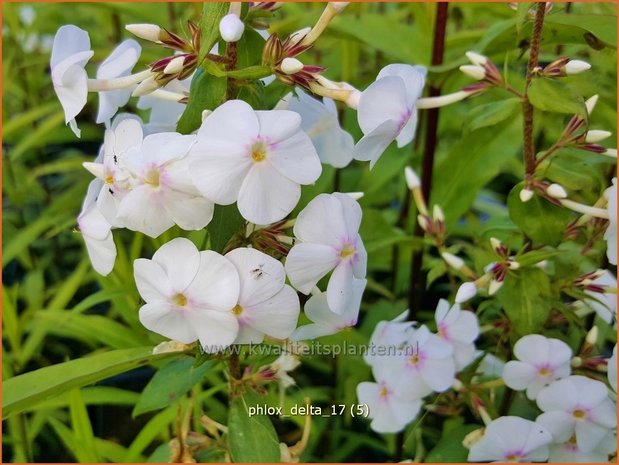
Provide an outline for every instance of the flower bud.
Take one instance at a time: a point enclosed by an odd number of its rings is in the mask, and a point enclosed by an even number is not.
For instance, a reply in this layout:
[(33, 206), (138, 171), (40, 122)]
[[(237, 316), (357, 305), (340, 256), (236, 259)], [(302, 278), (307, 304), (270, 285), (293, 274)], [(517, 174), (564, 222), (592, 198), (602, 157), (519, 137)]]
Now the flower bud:
[(222, 18), (219, 24), (219, 29), (222, 39), (227, 42), (235, 42), (239, 40), (242, 36), (244, 31), (244, 24), (236, 14), (232, 13), (227, 15)]
[(464, 261), (459, 257), (453, 254), (447, 252), (443, 252), (441, 255), (447, 264), (456, 270), (461, 270), (465, 265)]
[(476, 52), (472, 51), (467, 51), (465, 54), (466, 56), (473, 65), (483, 66), (487, 63), (488, 59), (487, 57)]
[(206, 109), (202, 111), (201, 116), (201, 121), (203, 121), (209, 117), (212, 112), (212, 110), (210, 110)]
[(520, 263), (514, 260), (509, 260), (508, 265), (511, 270), (516, 270), (520, 268)]
[(405, 177), (406, 183), (409, 189), (412, 190), (420, 187), (421, 183), (419, 178), (415, 172), (411, 167), (407, 166), (404, 171), (405, 173)]
[(498, 281), (494, 279), (490, 281), (488, 289), (488, 295), (492, 296), (493, 295), (502, 287), (503, 283), (502, 281)]
[(586, 135), (585, 142), (588, 143), (596, 143), (606, 139), (612, 135), (612, 133), (608, 131), (602, 130), (589, 130)]
[(158, 42), (159, 40), (161, 29), (159, 26), (152, 24), (129, 24), (125, 26), (126, 30), (139, 38), (153, 42)]
[(617, 158), (617, 150), (614, 148), (609, 148), (602, 154), (611, 157)]
[(526, 188), (525, 188), (521, 190), (519, 194), (520, 200), (524, 203), (528, 202), (534, 195), (534, 191), (530, 189)]
[(498, 239), (494, 237), (491, 237), (490, 239), (491, 247), (498, 253), (502, 252), (503, 250), (503, 246), (502, 242)]
[(596, 344), (597, 343), (599, 331), (597, 326), (594, 325), (588, 332), (586, 336), (585, 340), (587, 344), (592, 346)]
[(166, 66), (163, 71), (166, 74), (176, 74), (182, 71), (183, 69), (185, 58), (184, 56), (180, 56), (173, 58)]
[(302, 62), (295, 58), (284, 58), (280, 66), (281, 71), (288, 75), (292, 75), (302, 70), (304, 66)]
[(579, 60), (570, 60), (565, 66), (565, 71), (567, 75), (579, 74), (590, 69), (591, 65), (585, 61)]
[(556, 183), (554, 183), (549, 185), (546, 189), (546, 193), (551, 197), (559, 199), (563, 199), (567, 198), (568, 195), (564, 188), (560, 185)]
[(570, 362), (571, 367), (576, 368), (578, 368), (582, 366), (583, 362), (582, 358), (578, 356), (576, 356), (572, 358)]
[(459, 67), (461, 72), (475, 80), (483, 80), (486, 76), (485, 70), (482, 66), (476, 65), (463, 65)]
[(136, 87), (131, 95), (137, 97), (143, 96), (149, 94), (160, 87), (156, 80), (154, 76), (150, 76), (144, 80)]
[(467, 301), (474, 297), (477, 293), (477, 288), (474, 282), (464, 282), (459, 288), (456, 294), (455, 299), (455, 303), (462, 303)]
[(354, 200), (358, 200), (362, 198), (364, 195), (364, 193), (362, 192), (347, 192), (346, 194)]
[(445, 219), (444, 214), (440, 206), (438, 205), (434, 205), (433, 208), (433, 219), (436, 221), (443, 222), (444, 224)]
[(289, 42), (290, 46), (292, 46), (296, 45), (311, 31), (311, 27), (305, 27), (293, 33), (289, 36)]
[(586, 109), (588, 114), (590, 115), (593, 111), (597, 103), (599, 96), (596, 94), (591, 97), (585, 101)]

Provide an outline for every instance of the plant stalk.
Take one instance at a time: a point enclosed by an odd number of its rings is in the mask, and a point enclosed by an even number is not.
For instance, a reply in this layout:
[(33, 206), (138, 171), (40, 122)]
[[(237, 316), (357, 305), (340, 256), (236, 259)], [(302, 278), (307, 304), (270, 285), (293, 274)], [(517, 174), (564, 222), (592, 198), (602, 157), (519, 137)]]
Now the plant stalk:
[(526, 84), (523, 105), (523, 137), (524, 145), (523, 152), (525, 168), (525, 177), (528, 178), (534, 174), (536, 167), (536, 160), (534, 143), (533, 138), (533, 107), (528, 98), (528, 91), (534, 75), (538, 67), (541, 38), (546, 7), (546, 2), (541, 2), (536, 4), (536, 13), (531, 41), (529, 57), (527, 69)]

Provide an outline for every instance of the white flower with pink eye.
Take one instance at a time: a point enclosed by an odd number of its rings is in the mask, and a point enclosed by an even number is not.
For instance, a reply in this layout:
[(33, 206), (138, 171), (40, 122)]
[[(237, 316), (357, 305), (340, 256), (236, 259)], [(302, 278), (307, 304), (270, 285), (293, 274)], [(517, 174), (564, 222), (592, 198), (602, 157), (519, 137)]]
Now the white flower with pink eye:
[(364, 135), (355, 147), (355, 160), (370, 161), (371, 169), (387, 147), (395, 140), (399, 148), (408, 144), (414, 139), (417, 123), (417, 116), (416, 103), (421, 95), (425, 81), (426, 69), (420, 66), (413, 66), (402, 64), (390, 64), (380, 71), (375, 81), (360, 96), (357, 113), (359, 125)]
[(615, 176), (612, 181), (613, 185), (606, 190), (604, 196), (608, 202), (607, 207), (609, 219), (609, 224), (604, 236), (604, 238), (607, 242), (607, 257), (610, 263), (617, 266), (617, 179)]
[(175, 224), (185, 230), (201, 230), (212, 220), (214, 204), (200, 194), (191, 181), (188, 162), (186, 158), (190, 149), (195, 142), (195, 136), (187, 136), (176, 133), (158, 133), (147, 136), (143, 141), (139, 149), (128, 153), (124, 160), (125, 167), (131, 174), (131, 188), (118, 204), (118, 218), (125, 228), (145, 233), (151, 237), (157, 237)]
[[(129, 76), (132, 70), (139, 58), (141, 51), (140, 45), (134, 39), (128, 39), (119, 44), (113, 51), (108, 58), (101, 63), (97, 69), (96, 78), (99, 80), (109, 80), (122, 77)], [(131, 96), (132, 88), (115, 90), (99, 91), (99, 107), (96, 122), (109, 124), (111, 118), (115, 115), (119, 108), (125, 105)]]
[(134, 263), (134, 274), (138, 291), (146, 303), (139, 309), (139, 319), (146, 328), (171, 339), (187, 344), (198, 340), (205, 351), (210, 353), (220, 351), (234, 342), (239, 332), (239, 322), (232, 310), (238, 301), (240, 290), (239, 277), (235, 267), (230, 261), (213, 251), (199, 251), (190, 240), (182, 238), (176, 238), (162, 246), (153, 256), (152, 260), (138, 258)]
[(274, 223), (286, 217), (295, 207), (300, 197), (301, 190), (300, 186), (314, 183), (320, 175), (322, 168), (316, 151), (309, 138), (301, 129), (301, 118), (297, 113), (285, 110), (255, 111), (245, 101), (231, 100), (222, 105), (206, 118), (198, 132), (198, 142), (192, 150), (190, 160), (190, 171), (192, 180), (203, 195), (217, 204), (226, 205), (236, 202), (242, 217), (253, 223), (263, 225)]
[(298, 296), (292, 288), (285, 284), (285, 274), (283, 265), (273, 258), (257, 250), (249, 248), (236, 248), (224, 256), (235, 266), (240, 278), (240, 292), (238, 302), (232, 307), (232, 311), (238, 320), (239, 326), (239, 333), (234, 343), (240, 344), (261, 343), (266, 335), (279, 339), (286, 339), (294, 331), (300, 311), (300, 305)]
[(456, 369), (460, 370), (470, 363), (475, 359), (476, 353), (475, 346), (473, 342), (479, 336), (479, 324), (476, 316), (472, 311), (461, 310), (460, 305), (456, 304), (450, 307), (449, 303), (445, 300), (441, 299), (438, 304), (435, 313), (435, 319), (437, 326), (437, 335), (454, 347), (454, 358), (456, 365)]
[(515, 390), (526, 390), (527, 398), (534, 400), (543, 387), (556, 380), (570, 375), (571, 371), (570, 362), (572, 355), (572, 351), (567, 344), (557, 339), (549, 338), (535, 334), (522, 337), (517, 341), (514, 347), (514, 353), (518, 360), (506, 362), (503, 372), (503, 378), (507, 386)]
[(544, 412), (535, 420), (549, 430), (553, 437), (555, 442), (566, 442), (575, 434), (577, 447), (581, 452), (587, 453), (595, 450), (617, 424), (616, 407), (609, 397), (609, 391), (604, 383), (582, 376), (575, 375), (556, 381), (539, 392), (536, 401), (538, 406)]
[(340, 127), (337, 110), (333, 100), (325, 97), (322, 102), (296, 88), (296, 96), (290, 93), (278, 104), (278, 108), (286, 109), (296, 112), (301, 115), (302, 121), (301, 126), (313, 142), (321, 162), (339, 168), (345, 167), (352, 161), (354, 142), (352, 136)]
[(326, 292), (319, 292), (313, 295), (306, 303), (304, 309), (305, 314), (312, 322), (312, 324), (301, 326), (295, 330), (290, 339), (295, 340), (305, 340), (335, 334), (341, 331), (356, 325), (358, 318), (362, 296), (367, 282), (365, 279), (353, 279), (353, 297), (349, 305), (342, 314), (335, 313), (329, 308)]
[(551, 433), (541, 425), (535, 422), (514, 416), (504, 416), (494, 420), (486, 427), (483, 436), (469, 449), (468, 462), (542, 462), (547, 460), (549, 452), (548, 446), (553, 440)]
[(373, 364), (373, 369), (376, 379), (386, 379), (402, 392), (407, 391), (413, 398), (421, 398), (433, 392), (443, 392), (450, 388), (455, 380), (455, 365), (452, 345), (430, 332), (426, 326), (422, 326), (416, 329), (411, 328), (407, 333), (406, 345), (395, 355), (383, 358), (382, 362)]
[(104, 276), (109, 274), (113, 268), (117, 252), (113, 239), (110, 224), (101, 213), (97, 206), (96, 199), (103, 185), (102, 181), (95, 179), (89, 185), (86, 197), (83, 203), (82, 210), (77, 219), (78, 225), (86, 246), (89, 257), (95, 271)]
[(422, 406), (422, 401), (417, 398), (411, 398), (396, 391), (395, 387), (386, 381), (379, 381), (378, 383), (368, 382), (361, 382), (357, 387), (357, 396), (359, 403), (367, 405), (369, 412), (369, 418), (373, 420), (370, 425), (371, 429), (379, 433), (393, 433), (401, 431), (419, 414)]
[(302, 293), (308, 294), (322, 277), (334, 270), (329, 280), (327, 288), (327, 299), (329, 307), (334, 313), (343, 314), (353, 299), (353, 279), (364, 279), (366, 275), (367, 254), (358, 232), (362, 216), (361, 208), (358, 203), (345, 193), (319, 194), (299, 213), (294, 226), (294, 234), (298, 241), (289, 252), (285, 264), (286, 272), (292, 285)]
[(94, 53), (91, 49), (89, 36), (87, 32), (73, 25), (66, 25), (59, 28), (54, 38), (50, 62), (51, 74), (54, 89), (64, 110), (66, 122), (78, 138), (81, 133), (77, 126), (75, 118), (86, 105), (88, 89), (88, 76), (85, 70), (85, 66)]
[(598, 445), (595, 450), (588, 452), (584, 452), (577, 447), (576, 436), (572, 436), (568, 441), (560, 444), (550, 444), (549, 451), (548, 463), (605, 463), (609, 461), (609, 454), (615, 453), (617, 446), (616, 433), (610, 431), (603, 440)]

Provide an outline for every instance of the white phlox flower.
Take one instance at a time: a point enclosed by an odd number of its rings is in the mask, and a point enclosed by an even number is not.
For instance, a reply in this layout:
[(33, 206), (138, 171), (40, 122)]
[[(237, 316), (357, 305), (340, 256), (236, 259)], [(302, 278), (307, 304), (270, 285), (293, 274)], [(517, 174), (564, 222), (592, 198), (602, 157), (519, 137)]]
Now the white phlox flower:
[(285, 274), (283, 265), (273, 258), (257, 250), (249, 248), (237, 248), (224, 255), (235, 267), (239, 275), (240, 283), (240, 292), (238, 302), (232, 307), (232, 311), (238, 320), (239, 326), (239, 333), (234, 343), (240, 344), (259, 343), (263, 341), (265, 334), (278, 339), (286, 339), (295, 329), (300, 310), (300, 305), (298, 296), (292, 288), (285, 284)]
[(138, 291), (146, 303), (139, 309), (139, 319), (146, 328), (171, 339), (187, 344), (199, 340), (204, 350), (210, 353), (221, 350), (234, 342), (239, 332), (239, 322), (232, 310), (238, 301), (240, 290), (239, 278), (236, 268), (229, 260), (213, 251), (199, 251), (192, 242), (184, 238), (176, 238), (162, 246), (153, 256), (152, 260), (138, 258), (134, 263), (134, 274)]
[(301, 363), (299, 359), (296, 355), (288, 354), (281, 354), (274, 362), (270, 364), (270, 368), (275, 373), (274, 377), (279, 380), (283, 388), (285, 388), (296, 384), (294, 379), (287, 373), (292, 371), (298, 367)]
[(334, 269), (327, 286), (327, 299), (329, 307), (334, 313), (343, 314), (353, 300), (353, 279), (364, 279), (366, 275), (367, 261), (367, 254), (358, 232), (363, 214), (360, 205), (348, 195), (340, 193), (318, 195), (299, 213), (293, 229), (297, 241), (286, 258), (285, 268), (291, 284), (302, 293), (308, 294), (322, 277)]
[(607, 207), (609, 220), (609, 224), (603, 238), (607, 241), (607, 256), (610, 263), (617, 265), (617, 179), (615, 176), (612, 181), (613, 185), (607, 189), (604, 194), (608, 202)]
[[(140, 45), (134, 39), (128, 39), (118, 45), (106, 60), (101, 63), (97, 69), (96, 78), (101, 79), (109, 80), (130, 75), (132, 70), (139, 58), (141, 51)], [(115, 115), (119, 108), (125, 105), (131, 96), (131, 88), (124, 89), (99, 91), (99, 107), (96, 122), (109, 124), (111, 118)]]
[(175, 224), (186, 230), (198, 230), (204, 228), (212, 218), (214, 204), (209, 200), (201, 196), (191, 181), (188, 170), (187, 156), (191, 147), (195, 142), (195, 136), (187, 136), (176, 133), (158, 133), (147, 136), (142, 141), (142, 128), (139, 122), (134, 119), (123, 119), (111, 130), (107, 131), (104, 146), (105, 156), (102, 164), (83, 164), (87, 169), (105, 182), (98, 201), (101, 211), (112, 225), (142, 232), (152, 237), (157, 237)]
[(549, 451), (548, 463), (605, 463), (609, 461), (609, 454), (616, 452), (616, 433), (610, 431), (603, 440), (598, 445), (595, 450), (584, 452), (577, 447), (576, 436), (572, 436), (568, 441), (558, 444), (550, 444)]
[(81, 132), (77, 126), (75, 118), (87, 103), (88, 83), (88, 77), (84, 67), (94, 53), (90, 48), (90, 40), (87, 32), (73, 25), (65, 25), (58, 30), (54, 38), (50, 62), (51, 74), (54, 89), (63, 108), (65, 115), (65, 123), (69, 125), (76, 136), (80, 137)]
[(479, 325), (477, 317), (473, 312), (461, 309), (459, 304), (454, 304), (451, 308), (447, 300), (441, 299), (438, 304), (435, 313), (435, 319), (437, 326), (437, 335), (444, 340), (453, 346), (456, 369), (460, 370), (473, 361), (476, 356), (476, 352), (474, 342), (479, 334)]
[(376, 81), (369, 86), (360, 96), (357, 113), (359, 125), (364, 135), (355, 147), (355, 159), (370, 162), (371, 169), (387, 147), (395, 140), (399, 148), (408, 144), (414, 139), (417, 123), (417, 117), (416, 102), (421, 95), (425, 81), (426, 70), (424, 67), (401, 64), (391, 64), (382, 69), (377, 76)]
[(548, 446), (553, 440), (551, 433), (543, 426), (535, 422), (514, 416), (504, 416), (493, 420), (485, 429), (483, 436), (469, 449), (468, 462), (542, 462), (547, 460), (549, 452)]
[(570, 375), (571, 371), (570, 362), (572, 355), (572, 351), (569, 346), (562, 341), (534, 334), (521, 337), (514, 346), (514, 354), (518, 360), (506, 362), (503, 372), (503, 378), (507, 386), (515, 390), (526, 390), (526, 394), (529, 399), (535, 399), (542, 388), (556, 380)]
[(255, 111), (245, 101), (231, 100), (222, 105), (206, 118), (198, 132), (198, 142), (192, 150), (190, 160), (190, 174), (196, 186), (204, 196), (216, 203), (226, 205), (236, 202), (242, 217), (253, 223), (263, 225), (273, 223), (282, 219), (292, 211), (300, 198), (301, 186), (317, 181), (322, 169), (317, 153), (309, 138), (301, 129), (301, 118), (297, 113), (283, 110)]
[(541, 390), (536, 399), (537, 404), (544, 413), (537, 417), (536, 421), (550, 431), (555, 441), (560, 443), (568, 441), (574, 435), (578, 449), (585, 453), (594, 451), (607, 436), (611, 430), (617, 428), (616, 405), (610, 400), (608, 389), (604, 383), (583, 376), (573, 375), (555, 382)]
[(361, 382), (357, 387), (357, 396), (359, 403), (367, 405), (369, 409), (369, 417), (372, 421), (369, 427), (373, 430), (380, 433), (395, 433), (403, 430), (407, 424), (411, 422), (420, 412), (422, 405), (421, 399), (403, 395), (403, 392), (399, 392), (395, 387), (386, 381), (379, 381), (378, 383), (370, 382)]
[(314, 339), (318, 337), (335, 334), (341, 331), (355, 326), (358, 319), (362, 296), (367, 282), (365, 279), (353, 279), (352, 287), (353, 297), (349, 304), (342, 314), (335, 313), (329, 308), (326, 292), (320, 292), (312, 296), (307, 302), (304, 307), (304, 311), (306, 315), (312, 322), (312, 324), (301, 326), (295, 330), (290, 338), (297, 341), (301, 340)]
[(351, 135), (340, 127), (337, 110), (334, 101), (328, 97), (323, 98), (322, 102), (308, 95), (299, 89), (295, 89), (296, 97), (290, 92), (277, 106), (299, 113), (302, 119), (301, 126), (313, 142), (321, 162), (339, 168), (347, 166), (353, 158), (354, 141)]
[(406, 332), (407, 337), (405, 346), (394, 355), (382, 358), (382, 362), (373, 364), (372, 368), (376, 379), (387, 380), (399, 390), (406, 390), (413, 398), (421, 398), (433, 392), (443, 392), (451, 387), (455, 379), (455, 365), (452, 345), (429, 331), (430, 330), (424, 325), (418, 328), (412, 328)]

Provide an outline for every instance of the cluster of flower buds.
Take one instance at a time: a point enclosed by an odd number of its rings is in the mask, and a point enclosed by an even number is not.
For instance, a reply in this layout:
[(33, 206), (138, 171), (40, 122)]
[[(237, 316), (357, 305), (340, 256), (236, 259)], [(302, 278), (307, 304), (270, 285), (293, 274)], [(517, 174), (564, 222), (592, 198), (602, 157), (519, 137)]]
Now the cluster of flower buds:
[(280, 8), (282, 4), (281, 2), (249, 2), (248, 14), (245, 19), (245, 22), (254, 29), (259, 29), (263, 30), (268, 28), (270, 24), (269, 20), (273, 15), (274, 11)]
[(197, 68), (197, 61), (200, 48), (200, 28), (194, 23), (188, 20), (188, 28), (192, 38), (187, 40), (172, 32), (153, 24), (131, 24), (126, 26), (127, 30), (138, 37), (161, 45), (166, 48), (174, 50), (176, 54), (157, 60), (149, 66), (154, 74), (140, 83), (133, 92), (134, 96), (146, 95), (176, 79), (181, 80), (188, 78)]
[(405, 179), (408, 187), (411, 191), (419, 213), (417, 219), (420, 226), (425, 232), (436, 240), (438, 246), (442, 246), (444, 241), (445, 233), (445, 219), (443, 211), (439, 205), (434, 205), (432, 215), (429, 213), (426, 202), (421, 189), (421, 183), (417, 175), (412, 168), (407, 166), (405, 169)]
[(283, 220), (264, 227), (262, 227), (252, 224), (248, 224), (246, 234), (246, 241), (254, 248), (270, 255), (277, 259), (281, 259), (287, 255), (293, 243), (293, 238), (288, 235), (286, 231), (294, 225), (294, 220)]
[(500, 261), (492, 263), (487, 266), (485, 271), (491, 275), (491, 279), (488, 288), (488, 294), (493, 295), (501, 288), (509, 270), (519, 270), (520, 265), (509, 253), (509, 249), (499, 240), (493, 237), (490, 240), (491, 245), (496, 254), (500, 257)]
[(584, 290), (588, 290), (592, 292), (601, 293), (605, 293), (606, 286), (597, 283), (598, 279), (607, 273), (607, 271), (600, 269), (582, 275), (574, 279), (574, 286), (581, 288)]
[(561, 57), (542, 68), (541, 66), (534, 71), (540, 76), (553, 77), (563, 77), (565, 76), (579, 74), (588, 70), (592, 67), (590, 64), (581, 60), (572, 60), (566, 57)]
[(277, 78), (283, 83), (291, 86), (298, 85), (310, 90), (310, 83), (317, 81), (318, 75), (326, 69), (319, 66), (305, 65), (296, 57), (311, 48), (313, 44), (302, 44), (303, 40), (309, 32), (309, 28), (305, 28), (292, 34), (282, 41), (274, 32), (267, 40), (263, 50), (262, 60), (262, 64), (271, 68)]
[(483, 81), (483, 83), (472, 85), (477, 88), (484, 84), (483, 89), (489, 85), (502, 86), (504, 82), (501, 73), (497, 67), (488, 57), (472, 51), (466, 52), (466, 56), (472, 64), (468, 65), (463, 65), (459, 67), (460, 71), (472, 78), (478, 81)]

